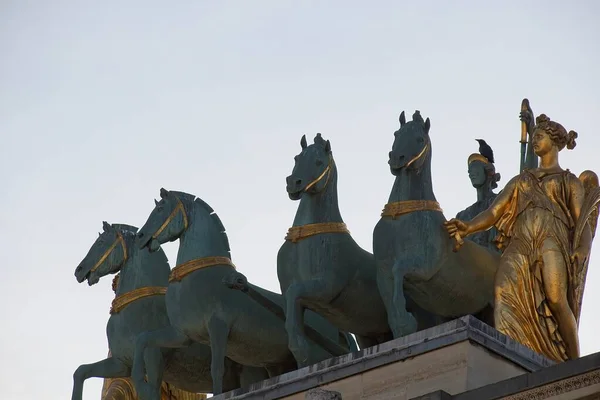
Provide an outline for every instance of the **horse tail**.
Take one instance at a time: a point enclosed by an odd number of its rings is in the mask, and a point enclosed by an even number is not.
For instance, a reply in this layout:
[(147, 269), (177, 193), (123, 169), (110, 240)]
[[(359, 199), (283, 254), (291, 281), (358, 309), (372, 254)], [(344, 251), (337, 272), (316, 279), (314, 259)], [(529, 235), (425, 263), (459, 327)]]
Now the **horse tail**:
[(343, 332), (339, 331), (340, 338), (340, 342), (341, 344), (345, 344), (350, 352), (358, 352), (359, 350), (357, 343), (353, 336), (349, 333), (347, 332)]

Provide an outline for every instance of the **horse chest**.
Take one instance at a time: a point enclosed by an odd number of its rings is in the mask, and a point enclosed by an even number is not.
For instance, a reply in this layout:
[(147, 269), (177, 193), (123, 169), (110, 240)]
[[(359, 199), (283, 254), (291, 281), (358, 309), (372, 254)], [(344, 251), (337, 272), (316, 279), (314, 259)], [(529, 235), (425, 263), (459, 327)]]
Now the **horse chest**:
[(340, 258), (335, 256), (340, 252), (336, 252), (337, 245), (321, 235), (307, 238), (296, 243), (286, 242), (282, 247), (278, 259), (278, 270), (290, 279), (297, 280), (307, 280), (324, 274), (336, 267)]

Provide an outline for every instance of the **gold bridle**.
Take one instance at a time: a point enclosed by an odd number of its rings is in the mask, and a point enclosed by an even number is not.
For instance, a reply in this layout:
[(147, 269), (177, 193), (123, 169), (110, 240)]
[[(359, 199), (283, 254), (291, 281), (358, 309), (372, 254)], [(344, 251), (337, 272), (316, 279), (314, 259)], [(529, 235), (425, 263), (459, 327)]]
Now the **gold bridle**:
[(327, 176), (324, 187), (326, 187), (328, 183), (331, 172), (332, 157), (330, 155), (328, 165), (318, 178), (317, 178), (311, 182), (305, 187), (304, 191), (306, 192), (320, 181), (327, 175)]
[(180, 210), (183, 218), (184, 230), (186, 230), (188, 226), (188, 220), (183, 203), (176, 195), (173, 195), (177, 202), (178, 203), (169, 216), (159, 228), (152, 236), (153, 239), (156, 239), (175, 217)]
[(121, 243), (123, 252), (123, 263), (128, 259), (127, 248), (124, 239), (121, 233), (117, 229), (116, 233), (117, 237), (115, 241), (106, 251), (103, 255), (97, 262), (90, 270), (90, 273), (95, 271), (108, 257), (120, 242)]

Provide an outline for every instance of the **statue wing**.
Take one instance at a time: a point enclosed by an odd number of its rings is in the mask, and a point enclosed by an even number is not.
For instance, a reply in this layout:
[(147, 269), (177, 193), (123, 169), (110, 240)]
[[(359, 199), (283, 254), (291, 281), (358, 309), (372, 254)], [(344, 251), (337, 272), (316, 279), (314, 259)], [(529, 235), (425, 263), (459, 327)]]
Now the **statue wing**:
[[(600, 188), (598, 182), (598, 176), (591, 171), (584, 171), (579, 178), (581, 180), (586, 191), (585, 199), (583, 203), (580, 216), (576, 224), (575, 231), (573, 238), (573, 246), (574, 250), (578, 246), (586, 224), (590, 224), (592, 239), (595, 235), (599, 214), (600, 200)], [(576, 302), (574, 312), (577, 322), (579, 322), (588, 267), (590, 255), (581, 267), (580, 271), (576, 273), (574, 281), (575, 298)]]

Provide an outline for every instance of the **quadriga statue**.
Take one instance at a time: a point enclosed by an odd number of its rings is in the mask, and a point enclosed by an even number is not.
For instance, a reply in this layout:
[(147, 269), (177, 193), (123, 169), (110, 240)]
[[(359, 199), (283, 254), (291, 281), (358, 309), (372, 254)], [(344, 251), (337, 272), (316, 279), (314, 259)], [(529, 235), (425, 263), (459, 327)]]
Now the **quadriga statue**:
[(492, 326), (491, 307), (493, 303), (493, 285), (500, 255), (496, 252), (470, 241), (465, 242), (460, 252), (454, 252), (454, 244), (442, 225), (446, 220), (433, 191), (431, 172), (432, 144), (429, 119), (424, 120), (417, 110), (408, 123), (403, 111), (400, 116), (400, 129), (394, 133), (395, 138), (388, 162), (395, 180), (391, 193), (373, 233), (373, 247), (377, 268), (378, 286), (387, 311), (389, 324), (396, 338), (415, 332), (418, 323), (407, 309), (406, 298), (410, 298), (419, 306), (429, 312), (448, 318), (456, 318), (471, 313)]
[[(210, 345), (212, 353), (211, 365), (214, 395), (222, 392), (226, 370), (224, 362), (228, 357), (240, 364), (266, 368), (270, 377), (297, 369), (297, 363), (288, 347), (288, 340), (283, 321), (262, 305), (248, 298), (243, 292), (229, 288), (222, 282), (236, 269), (231, 259), (228, 240), (224, 227), (219, 217), (209, 205), (192, 194), (161, 189), (159, 201), (138, 234), (137, 248), (157, 251), (162, 243), (179, 239), (177, 266), (171, 271), (166, 298), (168, 317), (172, 325), (155, 331), (142, 334), (137, 338), (132, 379), (143, 400), (158, 399), (159, 380), (148, 391), (148, 384), (144, 380), (144, 373), (154, 374), (160, 363), (144, 356), (146, 349), (157, 347), (184, 348), (195, 342)], [(343, 336), (339, 330), (313, 312), (307, 319), (308, 324), (332, 341), (338, 341)], [(309, 358), (312, 364), (334, 356), (313, 342), (310, 347)], [(262, 296), (283, 307), (284, 301), (283, 296), (252, 285), (253, 290), (260, 292)], [(154, 397), (144, 397), (152, 392)]]
[(510, 180), (488, 209), (468, 221), (453, 219), (445, 224), (450, 235), (464, 237), (495, 226), (499, 232), (498, 242), (503, 251), (495, 281), (494, 323), (497, 330), (524, 344), (537, 352), (557, 361), (563, 361), (579, 357), (578, 322), (588, 261), (594, 232), (600, 199), (597, 176), (591, 171), (586, 171), (578, 178), (568, 170), (563, 170), (559, 163), (559, 152), (566, 147), (570, 149), (574, 148), (577, 135), (574, 131), (567, 132), (563, 126), (543, 114), (537, 117), (533, 137), (533, 149), (540, 160), (540, 167), (528, 168)]
[[(75, 271), (75, 277), (79, 283), (87, 281), (89, 285), (95, 285), (102, 277), (119, 272), (119, 278), (115, 283), (116, 297), (113, 301), (107, 326), (107, 336), (111, 356), (92, 364), (82, 365), (75, 371), (72, 400), (81, 400), (84, 381), (91, 377), (116, 378), (125, 378), (130, 376), (134, 358), (135, 340), (140, 333), (156, 330), (170, 326), (165, 303), (165, 297), (170, 270), (166, 256), (161, 248), (155, 248), (153, 253), (134, 245), (137, 228), (128, 225), (118, 224), (111, 225), (103, 222), (103, 231), (96, 240), (85, 257)], [(160, 399), (160, 388), (163, 381), (192, 393), (209, 393), (213, 391), (211, 372), (211, 351), (207, 345), (196, 343), (184, 349), (158, 348), (149, 349), (145, 356), (155, 362), (155, 369), (148, 369), (149, 384), (156, 384), (156, 399)], [(266, 371), (260, 368), (244, 367), (226, 358), (220, 371), (223, 377), (223, 384), (229, 391), (267, 378)], [(142, 393), (138, 391), (140, 398), (144, 398)]]

